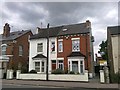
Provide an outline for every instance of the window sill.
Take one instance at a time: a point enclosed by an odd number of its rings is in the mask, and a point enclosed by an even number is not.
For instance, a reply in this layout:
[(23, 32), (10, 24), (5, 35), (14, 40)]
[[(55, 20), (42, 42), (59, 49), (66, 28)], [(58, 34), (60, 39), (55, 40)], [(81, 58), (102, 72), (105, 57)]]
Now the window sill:
[(43, 54), (43, 52), (37, 52), (37, 54)]
[(58, 53), (62, 53), (64, 51), (58, 51)]
[(55, 54), (57, 52), (53, 51), (52, 50), (51, 54)]
[(45, 74), (45, 72), (37, 72), (37, 74)]
[(78, 51), (71, 51), (74, 52), (80, 52), (80, 50)]

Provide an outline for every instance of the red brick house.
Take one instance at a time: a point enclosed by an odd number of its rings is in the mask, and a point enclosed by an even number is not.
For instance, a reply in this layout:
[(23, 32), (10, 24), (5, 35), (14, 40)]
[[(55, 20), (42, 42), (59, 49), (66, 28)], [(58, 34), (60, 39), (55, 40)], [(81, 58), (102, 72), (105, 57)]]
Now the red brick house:
[[(0, 68), (4, 69), (6, 71), (7, 68), (15, 70), (19, 69), (17, 68), (27, 69), (27, 67), (26, 67), (28, 63), (29, 49), (29, 38), (32, 34), (31, 30), (24, 30), (20, 31), (10, 32), (10, 27), (8, 23), (6, 23), (3, 29), (3, 34), (0, 35), (1, 39), (0, 37), (0, 51), (1, 49), (0, 56), (0, 62), (1, 60), (0, 64), (1, 66)], [(8, 63), (5, 62), (8, 61)]]
[(91, 23), (90, 21), (86, 21), (86, 23), (83, 23), (71, 25), (63, 26), (62, 30), (59, 32), (57, 40), (58, 46), (58, 51), (57, 58), (63, 59), (64, 61), (63, 60), (64, 66), (64, 70), (74, 71), (75, 72), (84, 73), (84, 70), (88, 70), (90, 74), (91, 73), (93, 72), (93, 47), (92, 40), (91, 27)]

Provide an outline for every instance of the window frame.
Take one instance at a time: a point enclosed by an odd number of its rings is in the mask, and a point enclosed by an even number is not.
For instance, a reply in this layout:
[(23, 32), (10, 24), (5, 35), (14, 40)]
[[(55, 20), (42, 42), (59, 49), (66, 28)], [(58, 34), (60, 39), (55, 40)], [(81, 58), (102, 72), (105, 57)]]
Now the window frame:
[(23, 56), (23, 45), (19, 45), (19, 56)]
[(58, 52), (63, 52), (63, 41), (58, 41)]
[[(62, 70), (64, 70), (64, 61), (62, 60), (58, 60), (58, 68)], [(62, 64), (62, 68), (60, 67)], [(63, 62), (60, 62), (61, 61)]]
[[(72, 52), (79, 52), (80, 50), (80, 38), (73, 38), (72, 41)], [(75, 49), (74, 50), (74, 48), (75, 48)]]
[[(44, 73), (45, 71), (45, 62), (43, 61), (41, 61), (41, 68), (40, 66), (41, 70), (41, 73)], [(44, 64), (43, 65), (43, 63), (44, 63)], [(43, 71), (42, 72), (42, 70), (43, 70)]]
[[(55, 52), (55, 41), (53, 41), (51, 42), (51, 52)], [(52, 50), (54, 48), (54, 50)], [(54, 43), (54, 44), (53, 43)], [(54, 46), (53, 46), (54, 45)]]
[[(80, 72), (82, 75), (84, 72), (84, 62), (85, 61), (80, 61)], [(82, 66), (82, 69), (81, 67)], [(82, 64), (81, 63), (82, 62)]]
[[(37, 43), (37, 53), (43, 52), (43, 43)], [(39, 48), (41, 49), (39, 50)], [(40, 44), (41, 44), (41, 45)], [(39, 46), (40, 45), (40, 46)]]
[[(35, 68), (36, 72), (41, 72), (40, 71), (40, 62), (35, 62)], [(39, 63), (39, 66), (36, 66), (36, 63)], [(36, 70), (36, 68), (39, 69), (39, 71)]]
[[(5, 45), (0, 46), (2, 47), (2, 55), (6, 55), (7, 54), (6, 50), (7, 52), (7, 46)], [(3, 49), (4, 48), (6, 49)], [(3, 54), (3, 52), (4, 52), (4, 53)]]

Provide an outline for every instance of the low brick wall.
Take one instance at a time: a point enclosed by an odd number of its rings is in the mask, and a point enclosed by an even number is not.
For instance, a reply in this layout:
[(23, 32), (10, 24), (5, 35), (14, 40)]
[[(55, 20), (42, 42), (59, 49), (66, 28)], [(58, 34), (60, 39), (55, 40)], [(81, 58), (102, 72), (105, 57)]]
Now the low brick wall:
[[(86, 73), (82, 75), (78, 74), (77, 75), (71, 74), (49, 74), (49, 80), (53, 80), (64, 81), (79, 81), (88, 82), (88, 72), (86, 72)], [(46, 74), (23, 74), (17, 73), (20, 74), (16, 76), (18, 76), (17, 79), (21, 79), (26, 80), (24, 79), (29, 80), (46, 80)]]

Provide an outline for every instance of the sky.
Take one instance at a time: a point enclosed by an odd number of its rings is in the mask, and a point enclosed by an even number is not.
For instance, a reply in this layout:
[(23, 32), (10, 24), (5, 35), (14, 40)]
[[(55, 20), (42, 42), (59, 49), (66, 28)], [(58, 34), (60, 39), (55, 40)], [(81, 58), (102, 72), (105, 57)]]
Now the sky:
[[(9, 23), (11, 28), (11, 31), (25, 30), (30, 29), (34, 32), (36, 32), (36, 27), (46, 27), (48, 22), (49, 24), (50, 22), (50, 26), (58, 26), (66, 24), (73, 24), (82, 23), (86, 21), (86, 20), (90, 20), (92, 25), (92, 33), (95, 39), (94, 46), (94, 53), (97, 53), (100, 47), (99, 46), (99, 45), (102, 41), (107, 39), (107, 27), (110, 26), (117, 26), (118, 24), (118, 0), (114, 0), (114, 2), (111, 0), (103, 0), (107, 2), (99, 2), (94, 2), (95, 0), (91, 2), (85, 1), (87, 2), (68, 2), (68, 0), (64, 0), (67, 2), (39, 2), (35, 0), (34, 2), (18, 2), (14, 1), (10, 2), (11, 1), (7, 2), (5, 0), (1, 3), (0, 4), (1, 8), (0, 9), (0, 33), (4, 32), (3, 31), (3, 27), (5, 23)], [(74, 1), (73, 0), (70, 0), (70, 1)], [(78, 0), (74, 0), (75, 1), (77, 1)]]

